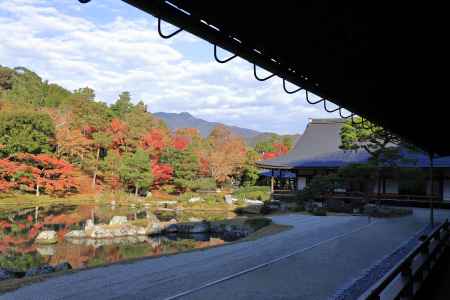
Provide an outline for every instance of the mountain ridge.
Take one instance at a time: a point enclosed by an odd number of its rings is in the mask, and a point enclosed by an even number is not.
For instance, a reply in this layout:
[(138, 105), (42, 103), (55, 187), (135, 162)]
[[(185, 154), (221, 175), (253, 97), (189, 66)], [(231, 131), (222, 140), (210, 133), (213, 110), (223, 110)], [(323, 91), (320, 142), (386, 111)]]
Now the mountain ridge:
[(229, 125), (218, 122), (212, 122), (199, 118), (198, 118), (187, 112), (176, 113), (162, 112), (156, 112), (151, 114), (164, 121), (171, 130), (175, 130), (181, 128), (197, 128), (203, 137), (207, 137), (215, 127), (222, 125), (238, 136), (242, 137), (249, 146), (255, 146), (258, 141), (263, 140), (274, 134), (282, 137), (286, 136), (293, 137), (294, 141), (295, 142), (301, 134), (284, 135), (270, 132), (262, 132), (255, 130), (232, 125)]

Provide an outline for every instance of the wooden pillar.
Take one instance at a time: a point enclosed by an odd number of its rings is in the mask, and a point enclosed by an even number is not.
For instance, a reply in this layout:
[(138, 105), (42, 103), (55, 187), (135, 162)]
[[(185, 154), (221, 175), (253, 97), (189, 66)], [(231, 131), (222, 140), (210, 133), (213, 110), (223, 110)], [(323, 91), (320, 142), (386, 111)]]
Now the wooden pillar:
[(433, 175), (434, 159), (434, 155), (435, 154), (431, 153), (429, 155), (430, 164), (429, 168), (430, 176), (430, 223), (433, 228), (434, 226), (434, 215), (433, 196)]
[(285, 182), (282, 177), (282, 169), (280, 169), (279, 172), (279, 184), (281, 184), (283, 189), (284, 189), (284, 186)]
[(296, 169), (294, 173), (295, 174), (294, 181), (294, 191), (297, 191), (298, 189), (298, 173)]
[(275, 170), (271, 169), (271, 193), (275, 192), (274, 191), (274, 171)]

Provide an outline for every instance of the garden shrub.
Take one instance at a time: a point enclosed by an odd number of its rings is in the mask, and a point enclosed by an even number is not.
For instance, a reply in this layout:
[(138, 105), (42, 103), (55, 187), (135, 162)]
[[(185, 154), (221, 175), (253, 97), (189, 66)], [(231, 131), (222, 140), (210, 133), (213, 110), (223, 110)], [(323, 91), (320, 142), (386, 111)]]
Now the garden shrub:
[(251, 187), (243, 187), (233, 192), (233, 196), (239, 199), (244, 199), (244, 198), (256, 200), (267, 201), (271, 199), (270, 187), (264, 186), (255, 186)]
[(196, 191), (200, 190), (209, 191), (215, 191), (217, 187), (216, 184), (215, 180), (212, 178), (199, 178), (199, 179), (191, 181), (189, 187), (191, 190)]

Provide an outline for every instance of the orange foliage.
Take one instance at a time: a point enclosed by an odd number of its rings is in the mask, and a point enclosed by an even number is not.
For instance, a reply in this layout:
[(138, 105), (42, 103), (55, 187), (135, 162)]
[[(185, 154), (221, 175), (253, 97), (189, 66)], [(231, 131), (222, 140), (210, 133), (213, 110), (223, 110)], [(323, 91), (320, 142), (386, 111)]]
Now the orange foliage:
[(153, 128), (146, 134), (141, 138), (141, 146), (142, 146), (144, 150), (150, 150), (154, 156), (159, 156), (159, 155), (169, 143), (169, 138), (166, 133), (166, 132), (159, 128)]
[(244, 164), (246, 153), (245, 143), (242, 139), (231, 133), (230, 130), (223, 126), (217, 126), (211, 133), (208, 139), (212, 148), (208, 157), (208, 163), (210, 175), (220, 184), (224, 183), (228, 179), (239, 171), (239, 168)]
[(271, 152), (267, 152), (263, 153), (262, 158), (263, 160), (271, 159), (287, 154), (289, 150), (287, 146), (283, 144), (275, 143), (277, 144), (273, 144), (273, 146), (275, 149), (275, 151)]
[(71, 190), (77, 190), (79, 186), (78, 182), (73, 175), (74, 167), (69, 163), (47, 154), (40, 154), (36, 155), (23, 153), (0, 160), (0, 182), (2, 187), (13, 188), (23, 185), (33, 188), (37, 187), (41, 188), (50, 194), (57, 194), (69, 192)]
[(159, 164), (155, 162), (152, 165), (152, 172), (154, 180), (154, 184), (155, 186), (159, 186), (167, 182), (172, 179), (173, 172), (173, 168), (170, 165), (166, 164)]
[(128, 126), (122, 121), (116, 118), (111, 121), (110, 130), (113, 136), (113, 139), (112, 144), (114, 149), (118, 149), (126, 145), (126, 138), (128, 131)]

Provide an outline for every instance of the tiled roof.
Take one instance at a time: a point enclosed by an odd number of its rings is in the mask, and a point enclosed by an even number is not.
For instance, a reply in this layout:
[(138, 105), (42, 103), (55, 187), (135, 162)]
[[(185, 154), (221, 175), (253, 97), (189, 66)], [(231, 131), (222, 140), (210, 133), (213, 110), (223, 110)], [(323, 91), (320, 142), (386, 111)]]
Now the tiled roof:
[[(346, 120), (342, 119), (313, 119), (307, 126), (304, 133), (299, 139), (294, 148), (287, 154), (274, 159), (260, 161), (256, 164), (263, 168), (269, 169), (276, 168), (284, 169), (305, 168), (336, 168), (351, 163), (362, 163), (367, 162), (370, 156), (365, 150), (351, 151), (345, 151), (340, 148), (341, 142), (340, 131)], [(404, 160), (401, 161), (397, 164), (402, 167), (429, 167), (429, 158), (427, 154), (402, 150)], [(450, 157), (435, 158), (434, 163), (434, 167), (450, 167)]]

